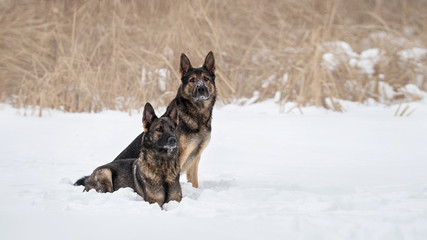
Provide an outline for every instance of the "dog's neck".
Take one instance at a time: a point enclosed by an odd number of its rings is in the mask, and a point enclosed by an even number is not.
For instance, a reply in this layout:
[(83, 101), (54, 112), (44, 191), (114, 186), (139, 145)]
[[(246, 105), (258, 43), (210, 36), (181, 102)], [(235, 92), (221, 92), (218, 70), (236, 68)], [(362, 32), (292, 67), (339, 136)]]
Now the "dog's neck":
[(180, 173), (178, 158), (178, 150), (174, 153), (161, 153), (154, 149), (145, 142), (143, 137), (141, 151), (138, 159), (135, 160), (134, 165), (134, 171), (138, 171), (134, 173), (137, 174), (141, 177), (145, 179), (149, 179), (153, 182), (158, 182), (164, 181), (164, 178), (168, 175), (167, 172), (172, 171), (175, 175)]
[(209, 132), (211, 128), (211, 122), (212, 116), (213, 106), (216, 100), (215, 96), (208, 100), (205, 100), (199, 104), (187, 99), (177, 96), (175, 100), (176, 100), (178, 106), (179, 112), (179, 126), (187, 129), (191, 131), (198, 131), (204, 128), (207, 128)]

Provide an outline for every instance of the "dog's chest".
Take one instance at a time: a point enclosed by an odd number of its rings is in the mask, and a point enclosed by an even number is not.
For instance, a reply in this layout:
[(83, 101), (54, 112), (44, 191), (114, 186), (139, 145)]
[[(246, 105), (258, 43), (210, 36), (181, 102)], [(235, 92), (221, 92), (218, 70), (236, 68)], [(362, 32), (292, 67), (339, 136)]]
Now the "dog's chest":
[(194, 160), (198, 158), (209, 143), (211, 135), (207, 129), (201, 131), (197, 133), (187, 134), (181, 134), (178, 139), (179, 145), (179, 162), (181, 167), (181, 171), (186, 171), (192, 165)]

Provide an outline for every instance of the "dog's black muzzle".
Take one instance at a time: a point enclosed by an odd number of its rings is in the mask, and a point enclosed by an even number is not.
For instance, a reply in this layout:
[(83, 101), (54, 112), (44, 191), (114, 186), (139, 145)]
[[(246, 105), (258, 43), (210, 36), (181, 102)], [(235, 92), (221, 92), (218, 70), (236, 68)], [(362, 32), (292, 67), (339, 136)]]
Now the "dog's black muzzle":
[(196, 85), (193, 92), (193, 97), (198, 100), (205, 100), (209, 99), (210, 95), (210, 93), (208, 88), (204, 82), (205, 81), (199, 80)]
[(177, 141), (176, 137), (172, 136), (167, 139), (167, 143), (163, 146), (164, 149), (169, 150), (175, 150), (177, 147)]

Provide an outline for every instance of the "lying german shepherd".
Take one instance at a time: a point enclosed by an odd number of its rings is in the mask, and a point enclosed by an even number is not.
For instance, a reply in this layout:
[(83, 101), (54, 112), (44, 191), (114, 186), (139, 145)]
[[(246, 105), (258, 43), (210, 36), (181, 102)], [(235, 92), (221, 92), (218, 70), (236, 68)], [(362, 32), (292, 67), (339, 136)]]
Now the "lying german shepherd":
[[(176, 98), (173, 99), (166, 112), (170, 112), (174, 104), (178, 105), (179, 121), (176, 132), (179, 148), (179, 162), (181, 169), (181, 173), (186, 172), (188, 181), (192, 183), (193, 187), (198, 187), (198, 166), (202, 152), (210, 141), (211, 131), (212, 111), (216, 100), (215, 71), (215, 60), (212, 52), (209, 52), (206, 57), (203, 66), (199, 68), (193, 68), (188, 57), (184, 54), (181, 55), (180, 63), (181, 83)], [(118, 161), (122, 159), (138, 157), (139, 151), (141, 147), (141, 140), (142, 133), (125, 149), (118, 155), (114, 161)]]
[(78, 180), (74, 185), (81, 185), (85, 186), (84, 192), (94, 188), (98, 192), (112, 192), (125, 187), (131, 187), (149, 203), (157, 203), (161, 206), (171, 200), (180, 201), (182, 197), (181, 186), (179, 181), (180, 173), (180, 168), (178, 160), (178, 152), (177, 139), (175, 134), (175, 130), (177, 126), (177, 109), (176, 105), (171, 105), (169, 111), (163, 116), (158, 119), (150, 103), (146, 103), (144, 108), (143, 119), (144, 133), (139, 139), (141, 147), (137, 158), (120, 159), (96, 168), (90, 176), (84, 177)]

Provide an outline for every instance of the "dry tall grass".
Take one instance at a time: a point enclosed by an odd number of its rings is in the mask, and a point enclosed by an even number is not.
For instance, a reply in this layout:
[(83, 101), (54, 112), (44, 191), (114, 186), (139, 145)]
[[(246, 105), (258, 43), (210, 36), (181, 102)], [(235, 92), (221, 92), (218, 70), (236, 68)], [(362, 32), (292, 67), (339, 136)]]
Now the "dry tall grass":
[[(174, 96), (179, 83), (178, 60), (181, 52), (185, 52), (196, 66), (201, 64), (208, 51), (212, 50), (215, 54), (217, 66), (217, 83), (220, 101), (227, 103), (243, 97), (251, 97), (257, 90), (260, 100), (276, 97), (282, 103), (294, 101), (301, 105), (311, 104), (340, 110), (340, 105), (332, 99), (344, 99), (362, 102), (369, 98), (385, 102), (412, 100), (409, 94), (397, 94), (388, 99), (381, 98), (380, 82), (386, 82), (396, 90), (409, 83), (415, 83), (422, 89), (426, 90), (426, 58), (421, 59), (417, 62), (403, 62), (398, 55), (398, 51), (415, 47), (427, 47), (427, 1), (393, 0), (341, 0), (281, 0), (255, 1), (237, 0), (233, 1), (201, 0), (167, 1), (79, 1), (63, 0), (53, 1), (8, 0), (0, 2), (0, 100), (10, 102), (18, 107), (54, 108), (72, 112), (97, 111), (104, 109), (117, 109), (125, 111), (141, 107), (148, 100), (156, 106), (167, 104)], [(371, 76), (359, 72), (358, 67), (345, 62), (332, 69), (324, 66), (323, 54), (332, 50), (325, 46), (325, 42), (344, 41), (352, 46), (354, 51), (359, 53), (369, 48), (381, 48), (381, 58), (375, 65), (375, 71)]]

